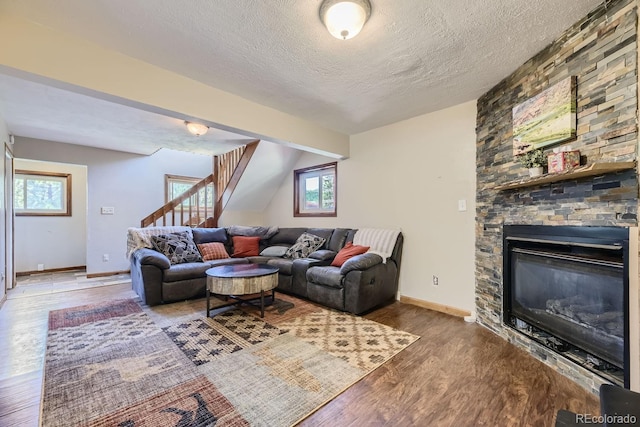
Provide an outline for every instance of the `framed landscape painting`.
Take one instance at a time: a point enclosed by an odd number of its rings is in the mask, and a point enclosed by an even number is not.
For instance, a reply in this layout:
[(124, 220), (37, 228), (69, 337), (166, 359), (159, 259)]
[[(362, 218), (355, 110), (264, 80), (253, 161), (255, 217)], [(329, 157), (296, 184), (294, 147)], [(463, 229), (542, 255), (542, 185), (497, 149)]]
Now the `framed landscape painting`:
[(516, 156), (538, 148), (541, 148), (568, 140), (576, 137), (576, 76), (570, 76), (513, 108), (513, 154)]

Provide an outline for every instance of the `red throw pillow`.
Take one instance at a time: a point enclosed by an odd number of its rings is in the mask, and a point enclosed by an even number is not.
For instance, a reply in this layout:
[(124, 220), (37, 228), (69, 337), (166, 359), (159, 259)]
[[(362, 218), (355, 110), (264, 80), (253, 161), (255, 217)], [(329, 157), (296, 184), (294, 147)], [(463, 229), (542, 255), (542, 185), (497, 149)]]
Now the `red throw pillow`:
[(234, 252), (233, 251), (232, 257), (238, 257), (259, 256), (259, 245), (260, 237), (232, 236)]
[(338, 253), (331, 264), (331, 266), (341, 267), (347, 260), (357, 255), (366, 253), (370, 248), (369, 246), (353, 245), (352, 242), (348, 242)]
[(212, 242), (208, 243), (198, 244), (197, 246), (201, 254), (204, 261), (222, 259), (230, 258), (225, 248), (223, 243), (217, 242)]

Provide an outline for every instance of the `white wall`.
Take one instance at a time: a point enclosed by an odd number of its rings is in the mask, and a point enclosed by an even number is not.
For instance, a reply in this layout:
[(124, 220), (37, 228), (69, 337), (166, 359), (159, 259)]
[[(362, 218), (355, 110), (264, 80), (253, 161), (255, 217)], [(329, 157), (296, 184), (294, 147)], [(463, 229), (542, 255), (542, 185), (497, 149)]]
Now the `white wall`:
[(44, 264), (44, 269), (66, 268), (86, 265), (87, 250), (86, 246), (87, 226), (87, 166), (28, 160), (15, 158), (14, 163), (14, 169), (19, 170), (46, 172), (67, 173), (71, 174), (72, 191), (71, 195), (72, 207), (71, 216), (15, 216), (15, 242), (14, 247), (16, 272), (36, 271), (39, 264)]
[(247, 210), (241, 211), (231, 210), (225, 209), (219, 221), (219, 227), (227, 227), (231, 225), (245, 225), (249, 226), (256, 225), (270, 225), (265, 220), (264, 212), (260, 211), (251, 211)]
[(5, 279), (6, 261), (6, 239), (5, 228), (6, 218), (5, 195), (5, 144), (9, 146), (9, 135), (4, 118), (0, 114), (0, 154), (2, 158), (0, 162), (0, 302), (4, 299), (6, 292), (6, 277)]
[[(350, 146), (351, 158), (338, 162), (338, 218), (293, 218), (293, 177), (287, 177), (265, 213), (265, 223), (285, 226), (401, 227), (405, 238), (400, 279), (400, 295), (470, 311), (474, 310), (475, 183), (476, 170), (475, 151), (476, 102), (474, 101), (352, 136)], [(327, 157), (305, 154), (297, 163), (296, 169), (330, 161)], [(464, 213), (457, 210), (459, 199), (466, 199), (467, 209)], [(432, 275), (439, 276), (438, 287), (432, 285)]]
[[(212, 157), (167, 150), (161, 150), (150, 156), (145, 156), (62, 143), (26, 138), (16, 137), (14, 152), (15, 156), (20, 158), (83, 165), (87, 165), (88, 200), (86, 265), (88, 274), (129, 270), (129, 263), (125, 256), (127, 227), (140, 227), (140, 220), (164, 204), (164, 175), (168, 174), (197, 177), (204, 177), (212, 172)], [(100, 207), (114, 207), (116, 215), (100, 215)], [(109, 254), (110, 261), (103, 262), (103, 254)]]

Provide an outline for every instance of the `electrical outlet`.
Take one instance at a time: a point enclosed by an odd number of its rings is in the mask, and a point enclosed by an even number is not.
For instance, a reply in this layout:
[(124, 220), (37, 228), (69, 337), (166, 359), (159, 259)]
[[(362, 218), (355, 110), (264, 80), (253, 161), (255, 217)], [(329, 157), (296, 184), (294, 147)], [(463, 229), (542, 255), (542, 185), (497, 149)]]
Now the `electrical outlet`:
[(38, 264), (37, 267), (37, 271), (43, 271), (44, 269), (44, 264)]
[(103, 254), (103, 262), (109, 262), (109, 254)]
[(434, 275), (433, 276), (433, 286), (438, 286), (439, 282), (438, 276)]
[(115, 208), (113, 207), (101, 207), (101, 214), (104, 215), (114, 215), (115, 211)]

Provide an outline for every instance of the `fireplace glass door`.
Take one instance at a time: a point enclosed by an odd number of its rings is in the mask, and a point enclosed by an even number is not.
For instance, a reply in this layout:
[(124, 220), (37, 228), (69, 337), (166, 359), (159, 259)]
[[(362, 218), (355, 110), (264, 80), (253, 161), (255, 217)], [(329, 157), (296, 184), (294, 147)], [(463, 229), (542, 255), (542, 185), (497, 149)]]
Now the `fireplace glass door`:
[(547, 331), (561, 339), (571, 342), (610, 363), (620, 367), (624, 366), (624, 266), (622, 262), (595, 260), (587, 257), (537, 250), (514, 248), (512, 257), (514, 281), (512, 291), (512, 311), (515, 316)]
[(629, 380), (628, 304), (629, 282), (629, 230), (623, 227), (554, 226), (504, 225), (503, 320), (505, 324), (541, 344), (604, 377), (621, 385), (627, 385)]

